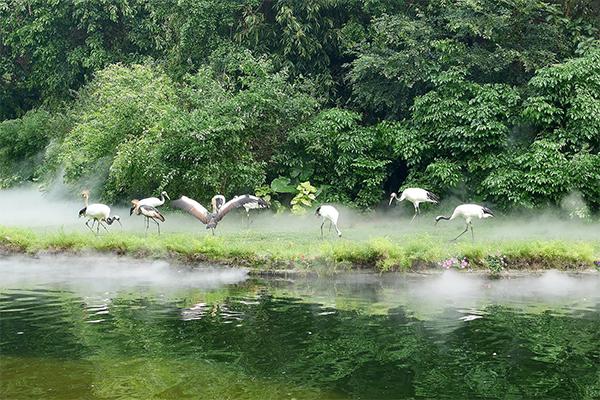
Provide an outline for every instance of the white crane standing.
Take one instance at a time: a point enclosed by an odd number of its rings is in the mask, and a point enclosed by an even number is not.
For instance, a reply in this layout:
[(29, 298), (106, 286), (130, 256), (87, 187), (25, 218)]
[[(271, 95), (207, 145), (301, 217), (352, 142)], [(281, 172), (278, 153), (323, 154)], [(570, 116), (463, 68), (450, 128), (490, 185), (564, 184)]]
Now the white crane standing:
[(189, 213), (206, 225), (206, 229), (212, 229), (213, 236), (219, 221), (221, 221), (225, 215), (235, 208), (238, 208), (248, 203), (255, 202), (262, 206), (263, 208), (269, 205), (262, 199), (258, 197), (250, 195), (245, 195), (236, 197), (226, 202), (220, 207), (217, 210), (216, 206), (220, 200), (214, 198), (222, 195), (218, 195), (213, 198), (211, 202), (213, 206), (213, 212), (210, 212), (198, 202), (190, 198), (183, 196), (179, 199), (172, 202), (173, 207), (181, 209)]
[(334, 226), (338, 236), (339, 237), (343, 236), (341, 232), (338, 228), (337, 224), (339, 216), (339, 212), (334, 206), (328, 205), (320, 205), (316, 210), (315, 215), (320, 216), (322, 220), (321, 228), (321, 238), (323, 238), (323, 226), (326, 220), (330, 221), (329, 229), (330, 231), (332, 225)]
[(256, 202), (251, 202), (243, 204), (243, 207), (245, 210), (247, 218), (247, 224), (249, 228), (251, 222), (250, 219), (250, 210), (269, 208), (269, 204), (267, 203), (266, 202), (267, 206), (266, 207)]
[[(130, 209), (130, 216), (134, 213), (137, 215), (141, 214), (137, 208), (142, 205), (156, 208), (163, 205), (165, 202), (165, 198), (169, 200), (170, 199), (166, 191), (161, 191), (160, 198), (154, 197), (150, 197), (139, 200), (135, 199), (131, 201), (132, 205)], [(134, 205), (134, 201), (136, 202)]]
[(389, 204), (390, 206), (395, 198), (399, 202), (406, 200), (412, 203), (415, 210), (415, 214), (411, 220), (411, 224), (419, 213), (420, 215), (420, 210), (419, 205), (424, 202), (435, 203), (439, 203), (439, 197), (436, 195), (424, 189), (418, 188), (406, 188), (401, 194), (399, 199), (396, 193), (391, 193), (390, 198)]
[[(79, 217), (83, 216), (88, 218), (85, 224), (93, 233), (94, 224), (98, 224), (96, 228), (96, 235), (98, 235), (100, 226), (102, 226), (108, 233), (108, 230), (103, 222), (105, 222), (109, 225), (116, 221), (120, 224), (120, 217), (116, 215), (110, 218), (110, 207), (104, 204), (97, 203), (89, 205), (88, 203), (89, 199), (89, 191), (85, 190), (81, 194), (84, 200), (85, 207), (79, 211)], [(89, 225), (89, 221), (93, 221), (91, 226)]]
[(154, 197), (145, 198), (138, 201), (140, 206), (144, 205), (148, 206), (155, 207), (155, 208), (161, 206), (165, 203), (165, 198), (169, 200), (170, 200), (170, 198), (167, 193), (166, 191), (162, 191), (160, 195), (160, 198)]
[(456, 240), (465, 233), (466, 233), (470, 226), (472, 236), (472, 240), (474, 240), (474, 236), (472, 222), (473, 218), (483, 219), (487, 218), (494, 217), (493, 213), (489, 208), (474, 204), (463, 204), (458, 206), (454, 209), (453, 213), (450, 217), (444, 216), (438, 216), (435, 218), (436, 224), (441, 220), (452, 220), (458, 217), (461, 217), (465, 220), (466, 224), (465, 230), (455, 238), (452, 241)]
[(135, 212), (136, 215), (143, 215), (146, 219), (146, 229), (145, 231), (146, 235), (149, 228), (149, 221), (151, 220), (156, 223), (159, 236), (160, 234), (160, 225), (158, 221), (162, 222), (166, 221), (164, 217), (155, 207), (147, 205), (140, 205), (140, 201), (135, 199), (131, 201), (132, 207), (130, 210), (130, 216)]

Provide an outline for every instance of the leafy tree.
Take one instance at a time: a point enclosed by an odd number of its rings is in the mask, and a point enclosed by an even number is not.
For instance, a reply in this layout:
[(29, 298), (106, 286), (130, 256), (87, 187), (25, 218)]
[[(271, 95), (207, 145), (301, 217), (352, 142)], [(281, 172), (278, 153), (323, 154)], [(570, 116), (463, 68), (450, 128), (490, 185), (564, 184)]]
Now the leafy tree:
[(457, 69), (441, 74), (434, 80), (435, 88), (424, 95), (416, 98), (412, 111), (412, 118), (405, 124), (399, 126), (395, 147), (397, 153), (411, 169), (406, 185), (419, 184), (441, 193), (451, 190), (463, 191), (463, 196), (470, 198), (480, 192), (478, 185), (488, 172), (496, 167), (495, 155), (508, 150), (511, 127), (517, 114), (517, 108), (520, 103), (520, 97), (517, 91), (508, 85), (496, 84), (478, 84), (465, 81), (464, 71)]
[[(137, 139), (147, 140), (146, 135), (156, 132), (167, 119), (177, 111), (177, 100), (176, 91), (172, 81), (157, 69), (150, 66), (137, 65), (132, 67), (113, 65), (99, 72), (94, 80), (82, 91), (74, 112), (74, 127), (66, 136), (61, 148), (60, 161), (64, 167), (64, 177), (67, 182), (76, 182), (84, 177), (99, 176), (101, 181), (107, 178), (114, 158), (118, 153), (119, 145), (125, 142), (135, 143)], [(137, 185), (149, 184), (148, 179), (144, 179), (145, 183), (139, 182), (131, 189), (141, 189)], [(149, 163), (156, 161), (150, 158)]]
[(14, 182), (18, 183), (24, 180), (33, 180), (38, 178), (41, 171), (41, 165), (45, 158), (45, 150), (51, 139), (64, 133), (68, 125), (66, 120), (57, 115), (53, 115), (42, 109), (29, 111), (21, 118), (13, 120), (7, 120), (0, 123), (0, 187), (10, 186)]
[(565, 11), (556, 4), (544, 1), (525, 2), (517, 0), (482, 0), (451, 2), (438, 0), (414, 3), (408, 2), (400, 12), (378, 15), (368, 27), (367, 34), (353, 52), (354, 56), (348, 76), (352, 84), (355, 105), (379, 118), (407, 118), (414, 98), (427, 92), (438, 74), (455, 67), (465, 71), (467, 80), (479, 83), (500, 83), (521, 85), (527, 82), (536, 69), (552, 64), (571, 54), (581, 42), (596, 37), (600, 24), (598, 19), (592, 17), (593, 11), (598, 12), (598, 5), (578, 4), (578, 18), (565, 17)]
[(76, 109), (75, 125), (64, 140), (60, 158), (65, 167), (66, 181), (75, 182), (82, 178), (99, 174), (106, 178), (106, 196), (111, 199), (145, 194), (164, 189), (177, 193), (183, 193), (205, 200), (218, 192), (230, 196), (245, 191), (250, 191), (264, 183), (266, 165), (282, 140), (282, 134), (291, 126), (303, 120), (313, 112), (316, 101), (288, 82), (286, 72), (274, 72), (269, 61), (254, 58), (248, 53), (212, 68), (206, 67), (187, 77), (182, 85), (175, 84), (160, 68), (147, 65), (111, 66), (100, 72), (94, 81), (83, 90)]
[(64, 168), (66, 180), (72, 184), (99, 185), (109, 200), (137, 196), (165, 188), (205, 200), (217, 191), (229, 195), (280, 184), (293, 188), (279, 200), (290, 200), (300, 182), (309, 180), (322, 190), (324, 199), (370, 208), (379, 202), (385, 191), (418, 184), (440, 193), (493, 202), (502, 207), (554, 204), (573, 191), (579, 191), (591, 209), (599, 209), (600, 187), (598, 175), (600, 92), (599, 2), (583, 0), (553, 1), (494, 0), (397, 2), (392, 0), (309, 1), (271, 0), (182, 0), (175, 2), (131, 0), (50, 3), (40, 0), (0, 0), (0, 121), (10, 119), (0, 127), (0, 175), (4, 186), (50, 176)]
[(382, 186), (387, 177), (392, 155), (392, 130), (385, 125), (373, 127), (364, 127), (359, 124), (360, 117), (357, 113), (340, 109), (331, 109), (323, 111), (305, 124), (290, 133), (284, 152), (277, 157), (284, 175), (296, 176), (301, 173), (319, 186), (326, 185), (325, 194), (327, 199), (334, 201), (353, 202), (360, 207), (368, 207), (378, 202), (382, 195)]
[(533, 95), (528, 98), (524, 112), (525, 116), (533, 123), (542, 136), (555, 141), (565, 147), (565, 151), (572, 153), (585, 150), (595, 153), (600, 152), (600, 94), (600, 46), (591, 49), (580, 57), (568, 60), (563, 63), (547, 67), (539, 70), (529, 83)]
[(0, 75), (3, 98), (0, 118), (15, 116), (40, 102), (54, 104), (70, 97), (71, 91), (78, 88), (96, 71), (111, 63), (120, 62), (140, 61), (146, 56), (158, 54), (161, 40), (159, 25), (149, 16), (151, 4), (141, 0), (121, 0), (113, 2), (98, 1), (80, 2), (49, 2), (41, 0), (16, 1), (11, 0), (1, 0), (0, 5), (0, 54), (3, 60), (0, 64)]

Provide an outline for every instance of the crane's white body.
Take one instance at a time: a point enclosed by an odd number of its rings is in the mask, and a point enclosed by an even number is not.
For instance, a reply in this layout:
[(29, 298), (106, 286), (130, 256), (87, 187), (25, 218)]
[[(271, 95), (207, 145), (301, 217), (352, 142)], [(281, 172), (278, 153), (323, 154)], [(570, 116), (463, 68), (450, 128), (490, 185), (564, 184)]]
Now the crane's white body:
[[(96, 223), (98, 224), (96, 234), (98, 234), (101, 225), (107, 232), (108, 230), (104, 224), (105, 221), (108, 225), (112, 225), (113, 221), (118, 221), (120, 225), (120, 217), (118, 216), (110, 217), (110, 213), (111, 211), (110, 207), (104, 204), (97, 203), (88, 205), (89, 194), (86, 190), (82, 194), (84, 202), (85, 207), (79, 211), (79, 217), (84, 216), (88, 218), (85, 224), (93, 233), (93, 228)], [(88, 222), (93, 221), (91, 228)]]
[(450, 218), (450, 221), (458, 217), (462, 217), (468, 225), (470, 224), (474, 218), (479, 219), (483, 219), (493, 217), (493, 215), (485, 212), (485, 208), (479, 205), (473, 204), (463, 204), (456, 207), (453, 213)]
[(90, 219), (99, 220), (99, 221), (108, 219), (110, 215), (111, 210), (109, 206), (102, 204), (97, 203), (95, 204), (88, 205), (85, 211), (85, 216)]
[(472, 237), (474, 241), (474, 235), (473, 231), (472, 220), (476, 218), (481, 219), (489, 218), (494, 216), (492, 212), (489, 208), (474, 204), (463, 204), (456, 207), (450, 217), (440, 216), (436, 217), (436, 224), (441, 220), (453, 220), (456, 218), (460, 217), (465, 220), (466, 224), (465, 230), (453, 240), (457, 239), (465, 233), (471, 227)]
[(337, 225), (339, 216), (339, 212), (334, 206), (328, 205), (322, 205), (316, 209), (316, 215), (320, 216), (322, 221), (321, 228), (321, 237), (323, 237), (323, 226), (328, 219), (330, 223), (330, 230), (333, 224), (337, 233), (340, 238), (342, 234)]
[(161, 194), (160, 198), (154, 197), (145, 198), (140, 200), (139, 201), (139, 206), (145, 205), (146, 206), (157, 207), (162, 206), (165, 202), (165, 197), (168, 198), (168, 194), (167, 193), (163, 191)]
[(395, 198), (399, 202), (406, 200), (412, 203), (415, 209), (415, 213), (411, 221), (412, 223), (416, 216), (421, 213), (419, 207), (421, 203), (438, 203), (439, 199), (436, 195), (424, 189), (418, 188), (406, 188), (401, 194), (399, 198), (395, 192), (390, 195), (390, 199), (389, 206)]

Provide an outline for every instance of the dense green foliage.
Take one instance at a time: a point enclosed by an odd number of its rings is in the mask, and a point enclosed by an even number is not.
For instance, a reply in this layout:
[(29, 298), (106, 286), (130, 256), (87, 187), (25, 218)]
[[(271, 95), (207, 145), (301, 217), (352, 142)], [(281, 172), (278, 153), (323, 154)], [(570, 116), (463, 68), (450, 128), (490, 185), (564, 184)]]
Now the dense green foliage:
[[(219, 191), (227, 196), (264, 190), (275, 180), (293, 186), (308, 180), (318, 188), (318, 201), (337, 201), (366, 208), (375, 206), (397, 188), (420, 185), (440, 194), (501, 207), (537, 207), (560, 203), (567, 196), (578, 191), (592, 211), (600, 208), (600, 2), (584, 0), (554, 1), (489, 0), (396, 2), (387, 0), (315, 1), (308, 2), (243, 0), (166, 2), (133, 0), (81, 2), (61, 2), (0, 0), (0, 120), (0, 185), (5, 186), (28, 180), (60, 176), (76, 187), (93, 185), (106, 199), (112, 201), (153, 194), (164, 188), (175, 195), (184, 193), (204, 201)], [(287, 203), (294, 197), (273, 191), (269, 195)]]

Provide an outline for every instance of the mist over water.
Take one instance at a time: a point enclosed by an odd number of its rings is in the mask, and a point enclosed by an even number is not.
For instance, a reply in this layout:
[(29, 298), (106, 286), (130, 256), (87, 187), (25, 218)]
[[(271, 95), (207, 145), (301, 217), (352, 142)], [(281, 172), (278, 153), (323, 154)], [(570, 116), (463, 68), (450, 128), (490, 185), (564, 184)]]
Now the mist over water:
[[(387, 310), (397, 307), (405, 307), (421, 317), (434, 318), (449, 308), (459, 310), (466, 315), (479, 315), (477, 311), (491, 304), (526, 307), (542, 304), (558, 309), (590, 309), (600, 303), (600, 276), (592, 272), (584, 273), (569, 273), (552, 270), (539, 273), (516, 274), (504, 279), (490, 279), (484, 274), (467, 274), (449, 270), (440, 272), (424, 274), (389, 273), (384, 275), (352, 272), (315, 278), (298, 276), (292, 279), (265, 279), (266, 286), (275, 288), (283, 294), (336, 308), (340, 299), (344, 301), (353, 300), (354, 307), (361, 308)], [(145, 261), (124, 257), (83, 255), (78, 257), (70, 256), (43, 255), (35, 258), (24, 256), (11, 256), (0, 258), (0, 290), (42, 288), (46, 289), (67, 290), (84, 295), (101, 294), (145, 290), (166, 294), (187, 290), (211, 290), (246, 282), (249, 278), (245, 269), (214, 267), (204, 264), (192, 266), (162, 261)]]
[[(282, 398), (313, 399), (398, 398), (400, 392), (411, 398), (439, 398), (440, 390), (450, 398), (505, 398), (506, 390), (548, 394), (547, 398), (569, 398), (571, 383), (594, 391), (598, 354), (598, 312), (600, 308), (600, 276), (592, 273), (571, 274), (553, 271), (492, 281), (481, 275), (446, 271), (433, 274), (395, 274), (350, 273), (318, 278), (268, 279), (247, 277), (245, 271), (196, 265), (191, 268), (171, 263), (136, 260), (112, 256), (67, 257), (46, 255), (35, 258), (18, 256), (0, 257), (0, 349), (2, 369), (1, 398), (100, 398), (198, 398), (208, 391), (208, 398)], [(511, 369), (519, 373), (500, 374)]]
[[(345, 239), (362, 240), (378, 236), (401, 237), (408, 235), (431, 234), (451, 239), (464, 229), (464, 220), (442, 221), (435, 226), (434, 219), (435, 215), (450, 215), (454, 207), (460, 203), (459, 199), (444, 199), (440, 205), (422, 205), (423, 214), (410, 224), (414, 210), (409, 202), (395, 203), (390, 208), (385, 201), (375, 211), (361, 212), (336, 204), (340, 212), (339, 226)], [(18, 188), (0, 191), (0, 225), (30, 228), (51, 232), (59, 230), (87, 232), (84, 218), (78, 218), (78, 212), (84, 205), (79, 195), (57, 185), (44, 194), (32, 185)], [(600, 241), (600, 223), (596, 220), (583, 220), (569, 217), (567, 211), (555, 210), (537, 210), (526, 213), (516, 213), (503, 215), (496, 210), (496, 218), (474, 221), (476, 239), (484, 241), (509, 240), (581, 240)], [(273, 235), (303, 232), (315, 238), (319, 236), (320, 218), (315, 217), (313, 209), (301, 216), (284, 213), (276, 214), (271, 210), (251, 211), (251, 223), (248, 228), (245, 212), (241, 209), (228, 214), (219, 224), (217, 232), (230, 233), (247, 231)], [(162, 207), (167, 222), (161, 224), (161, 232), (193, 232), (201, 235), (210, 234), (201, 223), (189, 215)], [(140, 216), (129, 216), (129, 204), (111, 205), (111, 215), (120, 215), (123, 226), (113, 225), (109, 230), (143, 233), (145, 229), (145, 219)], [(92, 192), (90, 203), (99, 202), (97, 196)], [(149, 232), (156, 233), (156, 227), (151, 222)], [(327, 222), (324, 227), (325, 233), (329, 235)], [(178, 194), (173, 193), (171, 198), (177, 198)]]
[(82, 293), (112, 292), (137, 288), (154, 288), (167, 291), (189, 288), (200, 289), (211, 289), (245, 281), (248, 277), (246, 270), (230, 268), (218, 268), (205, 265), (198, 269), (162, 261), (142, 261), (124, 257), (106, 256), (65, 256), (43, 255), (35, 258), (24, 256), (12, 256), (0, 258), (0, 288), (33, 288), (38, 287), (66, 289)]

